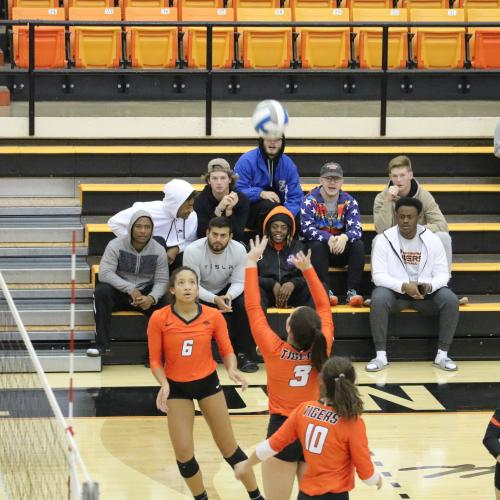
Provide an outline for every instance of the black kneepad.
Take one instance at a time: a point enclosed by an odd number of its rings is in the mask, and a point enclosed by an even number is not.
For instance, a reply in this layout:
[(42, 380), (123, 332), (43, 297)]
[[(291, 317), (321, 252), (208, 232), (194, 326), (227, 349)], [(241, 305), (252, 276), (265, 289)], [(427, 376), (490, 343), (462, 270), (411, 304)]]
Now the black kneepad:
[(181, 462), (177, 461), (177, 463), (181, 476), (185, 478), (190, 478), (194, 476), (199, 470), (199, 465), (194, 456), (188, 461), (186, 462)]
[(240, 447), (238, 446), (234, 453), (230, 457), (224, 458), (229, 465), (230, 465), (233, 469), (236, 464), (245, 460), (248, 458), (246, 454), (242, 451)]

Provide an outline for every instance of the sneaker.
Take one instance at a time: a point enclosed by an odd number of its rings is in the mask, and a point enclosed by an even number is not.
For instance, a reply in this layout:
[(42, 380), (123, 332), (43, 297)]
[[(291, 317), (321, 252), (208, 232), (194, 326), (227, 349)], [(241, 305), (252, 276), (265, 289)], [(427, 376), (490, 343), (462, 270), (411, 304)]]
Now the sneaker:
[(363, 304), (365, 307), (369, 307), (371, 306), (371, 302), (372, 302), (370, 298), (368, 298), (364, 300)]
[(335, 295), (334, 294), (332, 290), (329, 290), (328, 292), (330, 304), (332, 306), (337, 306), (338, 304), (338, 297)]
[(86, 355), (90, 357), (97, 357), (101, 356), (102, 352), (99, 348), (90, 348), (86, 350)]
[(469, 300), (467, 296), (466, 296), (459, 298), (459, 305), (467, 305), (469, 302)]
[(359, 307), (363, 306), (364, 300), (363, 296), (359, 295), (354, 289), (351, 289), (347, 291), (346, 304), (352, 307)]
[(237, 357), (239, 370), (246, 373), (252, 373), (257, 372), (259, 368), (257, 364), (253, 361), (251, 359), (246, 353), (240, 353)]

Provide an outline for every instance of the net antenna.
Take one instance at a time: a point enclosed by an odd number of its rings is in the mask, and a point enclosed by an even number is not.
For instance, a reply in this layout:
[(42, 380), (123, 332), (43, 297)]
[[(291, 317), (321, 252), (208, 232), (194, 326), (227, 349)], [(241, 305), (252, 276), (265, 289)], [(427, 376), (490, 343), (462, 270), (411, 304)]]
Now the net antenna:
[(0, 273), (0, 441), (1, 445), (0, 460), (0, 499), (4, 495), (6, 500), (30, 499), (45, 500), (97, 500), (99, 496), (98, 484), (92, 481), (73, 436), (73, 429), (66, 421), (56, 399), (2, 274)]

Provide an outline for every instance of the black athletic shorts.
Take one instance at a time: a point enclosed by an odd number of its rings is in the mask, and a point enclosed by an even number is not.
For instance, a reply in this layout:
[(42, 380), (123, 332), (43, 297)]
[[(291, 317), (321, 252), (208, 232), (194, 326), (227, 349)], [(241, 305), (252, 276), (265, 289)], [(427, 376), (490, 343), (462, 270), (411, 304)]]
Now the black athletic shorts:
[(204, 378), (186, 382), (178, 382), (167, 378), (170, 388), (168, 399), (179, 399), (200, 400), (213, 395), (221, 391), (222, 389), (216, 370)]
[(500, 491), (500, 463), (497, 461), (495, 472), (495, 488)]
[[(304, 461), (304, 457), (303, 453), (302, 446), (298, 439), (287, 446), (280, 452), (276, 455), (274, 457), (287, 462), (295, 462)], [(271, 414), (268, 426), (267, 433), (267, 439), (278, 430), (283, 424), (286, 421), (287, 417), (282, 415), (276, 414)]]
[(320, 495), (311, 496), (306, 494), (301, 491), (300, 490), (298, 495), (297, 500), (349, 500), (349, 492), (333, 493), (327, 493)]

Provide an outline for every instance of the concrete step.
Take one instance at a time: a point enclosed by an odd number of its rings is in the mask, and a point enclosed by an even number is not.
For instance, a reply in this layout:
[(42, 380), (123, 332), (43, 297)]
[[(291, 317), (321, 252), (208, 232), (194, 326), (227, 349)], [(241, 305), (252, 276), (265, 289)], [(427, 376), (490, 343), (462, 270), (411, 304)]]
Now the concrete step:
[(68, 242), (72, 241), (72, 232), (76, 231), (76, 241), (80, 242), (83, 241), (83, 227), (80, 221), (79, 217), (70, 216), (68, 217), (5, 217), (0, 220), (0, 242)]
[[(39, 328), (27, 332), (32, 342), (52, 342), (60, 344), (63, 343), (67, 343), (69, 349), (70, 336), (69, 329), (63, 330), (62, 327), (52, 327), (52, 329), (42, 330)], [(81, 341), (90, 342), (95, 339), (95, 330), (94, 326), (86, 326), (84, 327), (75, 328), (74, 337), (74, 341)], [(10, 341), (19, 339), (19, 333), (16, 331), (0, 331), (0, 342)]]
[[(53, 257), (70, 256), (72, 253), (72, 247), (67, 242), (55, 243), (47, 243), (43, 246), (40, 246), (44, 243), (36, 243), (29, 247), (27, 242), (21, 242), (19, 243), (0, 243), (0, 257), (14, 257), (18, 256), (29, 257)], [(86, 256), (88, 253), (88, 248), (81, 243), (76, 245), (75, 250), (77, 256)]]
[(26, 177), (21, 177), (9, 178), (7, 177), (2, 179), (2, 189), (3, 197), (34, 197), (38, 198), (49, 197), (73, 197), (77, 196), (75, 185), (75, 180), (72, 178), (50, 178)]
[[(69, 325), (70, 321), (70, 308), (69, 304), (62, 301), (33, 300), (27, 301), (18, 301), (16, 305), (25, 326), (34, 325), (42, 325), (46, 326), (59, 325)], [(75, 306), (75, 325), (92, 325), (94, 321), (91, 302), (88, 299), (83, 302), (77, 302)], [(0, 313), (8, 308), (4, 304), (0, 303)]]
[[(45, 372), (65, 372), (69, 371), (69, 351), (59, 349), (55, 350), (43, 350), (39, 349), (37, 352), (41, 365)], [(76, 350), (74, 354), (74, 370), (77, 372), (101, 372), (101, 357), (90, 357), (86, 356), (86, 350)], [(25, 372), (30, 362), (26, 355), (25, 351), (12, 351), (10, 357), (2, 356), (2, 365), (3, 371), (14, 373), (19, 372)]]
[(15, 199), (8, 198), (10, 202), (8, 206), (2, 205), (0, 203), (0, 216), (3, 217), (49, 216), (57, 217), (64, 216), (79, 216), (81, 212), (81, 208), (79, 204), (74, 206), (43, 206), (41, 201), (40, 205), (30, 206), (15, 205)]
[[(51, 300), (61, 299), (69, 304), (71, 299), (71, 286), (62, 287), (59, 285), (41, 284), (37, 285), (30, 283), (9, 286), (10, 293), (15, 301), (21, 301), (38, 299)], [(92, 286), (88, 285), (80, 285), (75, 288), (75, 299), (78, 301), (91, 300), (94, 290)]]
[[(4, 257), (0, 258), (0, 270), (3, 274), (4, 278), (8, 284), (17, 283), (70, 283), (71, 279), (71, 270), (70, 272), (71, 260), (69, 256), (67, 257)], [(90, 270), (86, 260), (82, 257), (77, 257), (76, 262), (76, 281), (79, 283), (88, 283), (90, 280)]]

